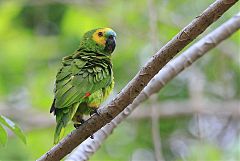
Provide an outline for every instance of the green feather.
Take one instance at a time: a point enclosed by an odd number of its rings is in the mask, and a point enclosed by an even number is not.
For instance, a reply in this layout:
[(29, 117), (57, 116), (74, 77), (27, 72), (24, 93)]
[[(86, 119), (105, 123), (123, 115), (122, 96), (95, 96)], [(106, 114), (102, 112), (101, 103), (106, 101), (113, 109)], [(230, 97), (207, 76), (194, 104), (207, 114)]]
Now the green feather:
[(65, 78), (71, 74), (70, 70), (70, 66), (65, 66), (61, 68), (57, 75), (56, 80), (59, 81)]

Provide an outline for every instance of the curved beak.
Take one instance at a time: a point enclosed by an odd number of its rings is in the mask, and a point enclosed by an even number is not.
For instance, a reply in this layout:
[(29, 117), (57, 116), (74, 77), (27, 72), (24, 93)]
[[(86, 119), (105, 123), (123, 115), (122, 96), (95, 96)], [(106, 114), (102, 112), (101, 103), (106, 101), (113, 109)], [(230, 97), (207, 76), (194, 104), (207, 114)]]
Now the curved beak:
[(105, 48), (104, 50), (110, 53), (112, 53), (114, 50), (116, 46), (116, 40), (115, 36), (110, 35), (107, 39), (106, 43)]

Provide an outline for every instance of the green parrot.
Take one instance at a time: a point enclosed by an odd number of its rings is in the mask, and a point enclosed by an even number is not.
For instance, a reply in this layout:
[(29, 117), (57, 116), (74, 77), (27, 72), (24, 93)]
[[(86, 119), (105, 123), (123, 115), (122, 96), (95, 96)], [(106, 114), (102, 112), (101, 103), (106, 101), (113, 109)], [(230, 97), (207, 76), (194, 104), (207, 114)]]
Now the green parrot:
[(56, 117), (56, 121), (57, 123), (55, 131), (54, 140), (54, 144), (58, 143), (62, 137), (64, 133), (64, 129), (67, 125), (71, 119), (74, 123), (74, 127), (77, 128), (80, 124), (84, 122), (83, 115), (90, 114), (94, 111), (95, 112), (102, 102), (105, 100), (112, 90), (114, 86), (114, 82), (111, 59), (111, 55), (115, 48), (116, 44), (116, 33), (112, 29), (108, 28), (97, 28), (89, 31), (85, 33), (80, 43), (79, 49), (75, 51), (72, 55), (64, 57), (62, 60), (62, 66), (56, 75), (56, 79), (54, 93), (54, 100), (51, 107), (50, 112), (51, 114), (53, 112)]

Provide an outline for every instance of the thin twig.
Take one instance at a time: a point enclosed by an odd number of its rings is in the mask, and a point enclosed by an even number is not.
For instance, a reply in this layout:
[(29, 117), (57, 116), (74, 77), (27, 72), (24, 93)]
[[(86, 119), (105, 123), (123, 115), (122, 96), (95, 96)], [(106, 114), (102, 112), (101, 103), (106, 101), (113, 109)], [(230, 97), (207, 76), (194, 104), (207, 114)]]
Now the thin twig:
[[(231, 115), (235, 117), (240, 117), (240, 113), (239, 106), (240, 102), (238, 101), (224, 102), (211, 102), (204, 100), (203, 101), (202, 106), (201, 106), (197, 109), (192, 106), (192, 102), (188, 101), (174, 101), (163, 102), (159, 105), (160, 104), (152, 104), (152, 106), (156, 109), (155, 111), (155, 115), (156, 117), (165, 118), (175, 117), (184, 116), (190, 116), (196, 114), (200, 114), (222, 116), (227, 116)], [(141, 105), (130, 115), (129, 119), (133, 120), (144, 119), (150, 119), (151, 117), (151, 110), (148, 106), (142, 105)]]
[[(197, 110), (201, 109), (203, 105), (203, 96), (204, 80), (203, 75), (201, 71), (195, 67), (192, 67), (192, 72), (190, 73), (194, 73), (194, 76), (192, 75), (191, 74), (189, 78), (188, 76), (188, 87), (190, 98), (190, 102), (192, 103), (192, 107)], [(201, 120), (202, 116), (200, 113), (196, 113), (195, 116), (195, 118), (197, 122), (197, 135), (199, 138), (201, 142), (202, 139)]]
[[(155, 157), (157, 161), (164, 161), (162, 153), (161, 142), (160, 132), (159, 125), (159, 119), (155, 114), (156, 108), (153, 107), (155, 106), (151, 106), (151, 116), (152, 140), (154, 147), (154, 151)], [(148, 0), (149, 19), (150, 32), (150, 36), (152, 48), (155, 53), (157, 50), (158, 39), (157, 26), (157, 11), (155, 5), (155, 1), (153, 0)], [(151, 104), (157, 102), (157, 97), (151, 97)]]
[(151, 102), (151, 114), (152, 130), (152, 139), (154, 147), (155, 156), (157, 161), (164, 161), (165, 159), (163, 158), (161, 142), (160, 132), (159, 125), (159, 118), (157, 114), (155, 113), (157, 113), (157, 109), (158, 107), (153, 105), (156, 101), (157, 103), (157, 98), (155, 94), (155, 97), (152, 97), (150, 98)]

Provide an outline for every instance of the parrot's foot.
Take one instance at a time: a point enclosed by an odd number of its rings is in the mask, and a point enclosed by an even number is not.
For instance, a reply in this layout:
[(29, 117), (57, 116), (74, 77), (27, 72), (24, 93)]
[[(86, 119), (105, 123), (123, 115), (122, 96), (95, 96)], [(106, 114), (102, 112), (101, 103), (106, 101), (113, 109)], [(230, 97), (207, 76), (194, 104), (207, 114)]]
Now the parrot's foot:
[(89, 137), (92, 139), (94, 139), (94, 136), (92, 135)]
[(94, 115), (95, 114), (99, 115), (99, 114), (96, 108), (94, 109), (90, 112), (90, 116)]
[(77, 130), (81, 125), (82, 124), (75, 123), (74, 126)]
[(74, 123), (74, 126), (76, 129), (80, 127), (85, 121), (84, 119), (81, 119), (79, 123)]

